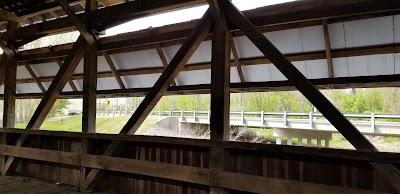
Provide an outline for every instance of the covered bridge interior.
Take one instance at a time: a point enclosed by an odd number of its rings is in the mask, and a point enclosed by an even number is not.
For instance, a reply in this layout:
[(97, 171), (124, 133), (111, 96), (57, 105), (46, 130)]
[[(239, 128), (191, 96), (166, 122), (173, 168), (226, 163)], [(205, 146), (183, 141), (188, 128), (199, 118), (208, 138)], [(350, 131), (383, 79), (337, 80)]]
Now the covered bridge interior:
[[(318, 89), (357, 88), (400, 86), (400, 0), (300, 0), (244, 11), (240, 11), (228, 0), (58, 0), (0, 0), (0, 46), (3, 51), (0, 61), (1, 98), (4, 99), (3, 127), (0, 131), (0, 164), (2, 176), (21, 176), (70, 185), (82, 192), (150, 193), (400, 193), (400, 154), (379, 152)], [(229, 121), (230, 93), (279, 91), (299, 90), (357, 150), (350, 150), (229, 142)], [(139, 136), (134, 134), (163, 95), (211, 94), (210, 140)], [(141, 95), (144, 99), (118, 135), (96, 134), (96, 97), (124, 97)], [(209, 7), (201, 19), (110, 36), (102, 36), (105, 30), (129, 21), (167, 12), (208, 4)], [(83, 98), (82, 133), (44, 131), (39, 129), (58, 98)], [(39, 98), (41, 101), (25, 129), (15, 129), (15, 99)], [(78, 30), (79, 38), (73, 43), (26, 50), (20, 47), (42, 37)]]

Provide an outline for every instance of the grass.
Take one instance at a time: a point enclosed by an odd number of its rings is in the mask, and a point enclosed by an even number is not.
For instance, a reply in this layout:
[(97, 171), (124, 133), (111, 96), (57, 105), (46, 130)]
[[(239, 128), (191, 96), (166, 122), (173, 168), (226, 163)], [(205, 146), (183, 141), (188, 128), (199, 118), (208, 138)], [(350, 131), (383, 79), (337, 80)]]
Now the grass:
[[(77, 116), (60, 117), (56, 117), (46, 120), (42, 125), (40, 129), (42, 130), (57, 131), (81, 132), (82, 126), (82, 115), (75, 115)], [(115, 134), (119, 133), (119, 132), (131, 117), (127, 116), (122, 116), (120, 117), (98, 117), (96, 121), (96, 132), (100, 133)], [(139, 129), (137, 133), (143, 133), (146, 129), (151, 128), (156, 121), (160, 118), (156, 116), (149, 116), (144, 122)], [(16, 124), (16, 128), (25, 128), (27, 124), (25, 123)]]
[[(44, 122), (40, 129), (52, 131), (59, 131), (80, 132), (82, 127), (81, 128), (82, 118), (80, 114), (76, 116), (70, 116), (56, 117), (48, 119)], [(96, 133), (116, 134), (120, 131), (130, 118), (129, 116), (122, 116), (120, 117), (98, 117), (96, 121)], [(376, 146), (380, 151), (393, 152), (400, 152), (400, 137), (378, 137), (366, 136), (368, 140)], [(183, 135), (181, 134), (173, 133), (173, 131), (167, 131), (159, 129), (155, 130), (153, 124), (164, 117), (153, 116), (149, 116), (140, 127), (136, 134), (150, 135), (173, 136), (177, 137)], [(330, 142), (330, 148), (347, 149), (355, 149), (340, 133), (334, 133)], [(273, 141), (275, 140), (272, 130), (267, 128), (247, 128), (247, 130), (253, 134), (265, 139)], [(15, 128), (25, 128), (27, 124), (17, 124)], [(293, 138), (292, 142), (295, 146), (298, 142), (298, 138)], [(287, 138), (282, 138), (282, 144), (287, 144)], [(201, 138), (209, 138), (209, 134), (204, 134)], [(195, 136), (191, 133), (187, 133), (193, 135), (189, 138), (200, 138), (200, 137)], [(312, 141), (313, 146), (317, 145), (316, 139)], [(303, 144), (306, 145), (307, 141), (303, 139)], [(188, 135), (183, 137), (189, 137)]]

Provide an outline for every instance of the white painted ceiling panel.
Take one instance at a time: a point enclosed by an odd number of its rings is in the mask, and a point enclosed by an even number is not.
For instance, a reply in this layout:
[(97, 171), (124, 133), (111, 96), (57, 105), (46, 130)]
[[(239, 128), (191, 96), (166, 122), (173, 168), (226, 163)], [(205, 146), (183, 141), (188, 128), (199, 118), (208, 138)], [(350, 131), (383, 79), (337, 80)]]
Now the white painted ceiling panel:
[(293, 62), (292, 64), (306, 77), (308, 77), (307, 73), (307, 69), (306, 64), (304, 61), (299, 61), (297, 62)]
[(82, 59), (79, 63), (74, 72), (76, 74), (83, 74), (84, 70), (84, 60)]
[(178, 76), (179, 83), (177, 84), (182, 85), (189, 85), (206, 84), (210, 84), (211, 82), (211, 70), (198, 70), (194, 71), (188, 71), (180, 72)]
[(369, 71), (368, 58), (362, 57), (348, 57), (347, 60), (348, 64), (348, 68), (349, 76), (352, 77), (363, 76), (367, 76), (371, 73)]
[(109, 67), (109, 66), (107, 62), (104, 57), (105, 56), (99, 56), (98, 59), (98, 64), (97, 71), (100, 72), (109, 72), (112, 70)]
[(153, 87), (156, 82), (157, 81), (161, 74), (151, 74), (147, 75), (137, 75), (138, 81), (140, 85), (140, 87), (144, 87), (145, 88), (149, 87)]
[[(0, 94), (4, 94), (4, 85), (1, 85), (0, 88)], [(3, 102), (4, 102), (4, 101), (3, 100)]]
[(68, 82), (67, 83), (63, 89), (63, 92), (68, 92), (73, 91), (73, 90)]
[(328, 78), (329, 76), (328, 72), (327, 61), (325, 60), (313, 60), (311, 61), (307, 61), (305, 62), (307, 71), (307, 78), (309, 79)]
[(309, 27), (301, 28), (300, 30), (302, 41), (303, 48), (303, 52), (308, 52), (325, 50), (324, 35), (322, 26), (311, 26), (313, 27)]
[(241, 82), (240, 79), (237, 67), (231, 67), (230, 72), (231, 72), (230, 75), (230, 82), (233, 83), (239, 83)]
[(16, 74), (17, 79), (27, 79), (32, 78), (28, 71), (25, 67), (26, 66), (17, 66), (17, 76)]
[(120, 89), (118, 84), (114, 77), (111, 77), (107, 78), (101, 78), (97, 79), (97, 90), (107, 90)]
[(17, 92), (16, 92), (17, 94), (26, 93), (42, 93), (42, 92), (36, 83), (26, 83), (22, 84), (17, 84), (16, 87)]
[(199, 63), (210, 62), (211, 60), (211, 56), (212, 42), (210, 41), (206, 41), (201, 43), (193, 55), (189, 60), (187, 63), (188, 64)]
[(270, 73), (271, 77), (271, 81), (283, 81), (288, 79), (277, 69), (275, 65), (271, 64), (268, 65), (268, 66)]
[(346, 44), (347, 48), (375, 45), (394, 43), (393, 18), (392, 16), (387, 16), (387, 17), (383, 17), (367, 19), (347, 22), (345, 22), (345, 32)]
[[(51, 82), (42, 82), (42, 84), (46, 91), (47, 91), (51, 84)], [(64, 90), (63, 89), (63, 91), (64, 91)]]
[(237, 51), (240, 59), (241, 58), (247, 58), (265, 56), (259, 50), (247, 37), (243, 36), (239, 37), (235, 37), (235, 43), (237, 46)]
[(74, 83), (78, 91), (83, 91), (83, 80), (73, 80)]
[(173, 45), (175, 46), (163, 47), (162, 49), (166, 58), (169, 64), (170, 62), (182, 45)]
[(395, 56), (395, 74), (400, 74), (400, 53), (396, 53)]
[(126, 88), (139, 88), (140, 86), (137, 76), (133, 76), (135, 75), (131, 76), (121, 76), (121, 78)]
[(271, 75), (269, 70), (269, 66), (268, 64), (264, 64), (262, 65), (257, 65), (243, 66), (243, 72), (246, 82), (256, 82), (271, 81)]
[(335, 77), (348, 77), (348, 67), (347, 58), (336, 58), (332, 59), (333, 67), (334, 78)]
[(116, 54), (110, 55), (111, 59), (112, 59), (117, 70), (121, 70), (132, 69), (132, 65), (130, 63), (129, 56), (125, 53), (120, 53)]
[(143, 68), (154, 67), (162, 67), (163, 65), (160, 58), (159, 57), (156, 50), (155, 49), (152, 49), (148, 50), (138, 51), (126, 53), (124, 54), (127, 55), (129, 59), (131, 67), (131, 69)]
[(301, 35), (300, 30), (300, 29), (296, 28), (298, 29), (292, 29), (280, 31), (265, 33), (264, 34), (281, 52), (285, 54), (290, 53), (296, 53), (303, 52)]
[(331, 24), (328, 25), (329, 31), (330, 41), (331, 45), (331, 49), (334, 49), (345, 48), (346, 44), (345, 40), (344, 25), (342, 22), (341, 23), (337, 23)]
[(378, 55), (366, 56), (364, 57), (368, 58), (368, 66), (369, 64), (370, 75), (390, 75), (394, 74), (395, 70), (394, 60), (395, 62), (394, 54), (381, 54), (383, 55)]
[(51, 62), (53, 63), (47, 63), (31, 65), (32, 70), (33, 70), (37, 77), (54, 76), (58, 73), (59, 69), (59, 67), (57, 63), (55, 62)]
[(395, 37), (395, 41), (396, 43), (400, 43), (400, 15), (395, 15), (394, 17), (393, 15), (394, 23)]

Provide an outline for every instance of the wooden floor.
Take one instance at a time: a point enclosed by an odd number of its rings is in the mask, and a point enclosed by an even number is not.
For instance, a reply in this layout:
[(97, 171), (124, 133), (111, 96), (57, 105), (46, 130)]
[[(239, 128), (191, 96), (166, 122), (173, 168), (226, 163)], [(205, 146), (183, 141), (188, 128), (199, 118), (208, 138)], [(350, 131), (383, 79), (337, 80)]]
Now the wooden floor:
[(55, 184), (44, 182), (38, 180), (27, 178), (22, 177), (18, 177), (0, 176), (0, 194), (78, 194), (81, 192), (76, 192), (74, 187), (62, 186)]

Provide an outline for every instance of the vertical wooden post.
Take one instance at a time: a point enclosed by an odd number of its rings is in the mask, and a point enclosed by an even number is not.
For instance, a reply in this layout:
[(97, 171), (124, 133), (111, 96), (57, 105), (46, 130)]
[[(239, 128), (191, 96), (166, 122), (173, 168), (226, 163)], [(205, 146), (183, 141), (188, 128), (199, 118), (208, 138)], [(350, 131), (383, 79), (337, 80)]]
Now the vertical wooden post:
[[(229, 124), (230, 116), (230, 62), (231, 46), (232, 42), (230, 38), (230, 35), (226, 21), (224, 16), (220, 13), (218, 4), (213, 1), (208, 1), (214, 17), (215, 22), (212, 43), (211, 79), (211, 116), (210, 120), (211, 140), (225, 141), (229, 141), (230, 122)], [(217, 147), (210, 149), (210, 157), (209, 166), (214, 175), (211, 181), (218, 185), (220, 177), (218, 176), (219, 172), (224, 170), (225, 149)], [(229, 193), (226, 189), (218, 187), (210, 187), (210, 193), (216, 194)]]
[[(17, 69), (16, 61), (14, 57), (7, 56), (5, 61), (4, 59), (5, 64), (1, 64), (6, 66), (5, 67), (5, 76), (4, 74), (5, 80), (4, 90), (3, 123), (3, 128), (14, 128), (15, 124), (15, 107), (16, 85), (16, 67)], [(0, 159), (1, 170), (1, 174), (5, 175), (5, 157), (3, 154)], [(4, 135), (1, 135), (0, 143), (2, 144), (6, 144), (6, 140), (7, 134), (2, 134)]]
[[(98, 54), (96, 45), (91, 45), (93, 46), (87, 48), (84, 55), (84, 67), (83, 90), (83, 105), (82, 128), (82, 133), (96, 133), (96, 109), (97, 87), (97, 66)], [(87, 139), (82, 139), (81, 146), (81, 154), (84, 155), (90, 153), (91, 147), (90, 141)], [(90, 12), (95, 9), (97, 9), (97, 0), (86, 0), (85, 12)], [(87, 173), (87, 168), (81, 166), (80, 190), (85, 190), (82, 186), (86, 177)], [(91, 29), (87, 29), (90, 34), (95, 37), (91, 31)], [(86, 26), (91, 26), (89, 20)]]
[(93, 47), (89, 47), (85, 52), (84, 61), (84, 69), (83, 92), (83, 109), (82, 128), (82, 132), (87, 133), (95, 133), (96, 121), (96, 112), (97, 78), (97, 49)]

